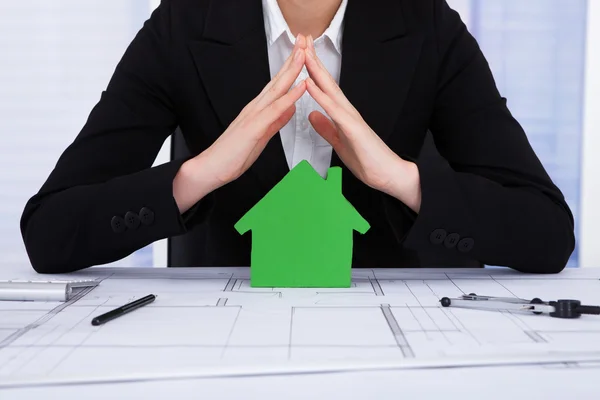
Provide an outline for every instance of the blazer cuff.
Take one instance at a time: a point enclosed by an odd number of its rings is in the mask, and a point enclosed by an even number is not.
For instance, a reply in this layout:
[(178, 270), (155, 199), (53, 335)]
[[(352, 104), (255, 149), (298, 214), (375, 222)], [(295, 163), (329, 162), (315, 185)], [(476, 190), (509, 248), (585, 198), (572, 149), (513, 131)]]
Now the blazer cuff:
[(202, 199), (193, 206), (187, 211), (180, 216), (185, 231), (184, 233), (190, 230), (194, 227), (204, 222), (210, 214), (214, 206), (214, 193), (210, 193)]
[(421, 195), (421, 206), (418, 214), (413, 211), (399, 200), (388, 195), (384, 195), (384, 208), (389, 222), (397, 240), (406, 248), (435, 257), (464, 257), (468, 258), (476, 244), (473, 238), (473, 225), (470, 220), (471, 216), (467, 213), (461, 200), (462, 196), (455, 178), (455, 172), (444, 158), (429, 146), (424, 146), (422, 151), (418, 158), (402, 157), (416, 164), (420, 173)]
[(97, 233), (92, 235), (102, 244), (98, 247), (107, 250), (117, 248), (140, 248), (163, 238), (184, 234), (193, 226), (203, 221), (210, 212), (213, 205), (213, 197), (211, 193), (182, 215), (173, 196), (173, 181), (181, 166), (187, 160), (183, 159), (169, 162), (159, 166), (144, 170), (132, 175), (114, 179), (106, 183), (110, 188), (103, 185), (102, 193), (114, 194), (94, 203), (94, 209), (87, 211), (93, 216), (89, 231)]

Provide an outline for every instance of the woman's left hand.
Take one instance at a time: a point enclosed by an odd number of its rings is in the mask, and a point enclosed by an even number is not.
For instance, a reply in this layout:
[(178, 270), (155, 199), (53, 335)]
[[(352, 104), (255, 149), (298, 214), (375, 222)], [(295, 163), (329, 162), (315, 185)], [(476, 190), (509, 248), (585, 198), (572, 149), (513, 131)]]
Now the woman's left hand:
[(331, 118), (331, 120), (321, 112), (315, 111), (309, 115), (309, 120), (317, 133), (327, 140), (345, 164), (357, 178), (370, 187), (396, 197), (417, 213), (420, 207), (421, 198), (418, 168), (415, 164), (402, 159), (390, 149), (376, 133), (372, 130), (345, 96), (340, 88), (318, 58), (315, 51), (313, 40), (309, 36), (306, 51), (305, 63), (310, 76), (307, 82), (307, 91)]

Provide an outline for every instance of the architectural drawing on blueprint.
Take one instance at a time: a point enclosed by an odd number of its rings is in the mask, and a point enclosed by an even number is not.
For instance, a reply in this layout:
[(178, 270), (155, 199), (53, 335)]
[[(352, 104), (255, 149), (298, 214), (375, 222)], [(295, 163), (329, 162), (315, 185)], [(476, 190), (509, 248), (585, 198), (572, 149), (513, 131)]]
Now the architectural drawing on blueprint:
[[(456, 270), (446, 273), (442, 270), (355, 270), (351, 289), (270, 289), (249, 287), (248, 269), (108, 269), (98, 268), (75, 274), (76, 278), (101, 279), (101, 284), (66, 303), (0, 302), (0, 380), (78, 375), (97, 376), (105, 374), (153, 372), (178, 369), (243, 364), (287, 365), (303, 362), (355, 362), (479, 356), (502, 357), (512, 354), (570, 351), (600, 352), (600, 316), (587, 316), (574, 320), (559, 320), (546, 316), (440, 307), (439, 299), (473, 292), (484, 295), (552, 300), (575, 297), (585, 304), (600, 304), (599, 271), (572, 270), (556, 276), (519, 275), (509, 270)], [(156, 302), (124, 317), (98, 327), (90, 325), (93, 317), (150, 293), (158, 295)]]

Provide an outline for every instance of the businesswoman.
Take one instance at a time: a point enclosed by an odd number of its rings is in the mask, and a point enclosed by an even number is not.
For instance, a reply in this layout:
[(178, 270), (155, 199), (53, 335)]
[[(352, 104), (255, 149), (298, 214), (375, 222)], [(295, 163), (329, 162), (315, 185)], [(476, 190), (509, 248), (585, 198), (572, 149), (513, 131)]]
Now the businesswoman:
[[(489, 264), (535, 273), (557, 273), (564, 268), (574, 247), (573, 217), (560, 191), (552, 182), (497, 89), (483, 54), (456, 12), (441, 0), (163, 0), (128, 48), (78, 136), (64, 152), (43, 186), (26, 204), (21, 221), (22, 234), (33, 268), (42, 273), (67, 272), (115, 261), (159, 239), (181, 235), (196, 228), (206, 231), (192, 264), (221, 266), (250, 264), (250, 236), (239, 236), (232, 225), (301, 160), (308, 160), (323, 177), (330, 166), (344, 167), (343, 194), (371, 224), (369, 233), (355, 237), (353, 263), (355, 267), (414, 267)], [(164, 141), (179, 127), (193, 156), (151, 167)]]

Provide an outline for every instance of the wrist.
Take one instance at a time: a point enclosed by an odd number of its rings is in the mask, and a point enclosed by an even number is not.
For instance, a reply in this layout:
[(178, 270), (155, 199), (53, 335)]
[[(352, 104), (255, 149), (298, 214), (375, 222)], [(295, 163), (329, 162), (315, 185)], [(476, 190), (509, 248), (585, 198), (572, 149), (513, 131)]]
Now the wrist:
[(204, 197), (219, 187), (216, 181), (211, 176), (206, 165), (206, 163), (202, 157), (195, 157), (183, 163), (175, 177), (173, 183), (173, 194), (180, 211), (182, 214), (191, 208)]
[(419, 213), (421, 202), (421, 194), (420, 175), (418, 167), (414, 162), (407, 161), (399, 157), (392, 170), (393, 176), (389, 190), (386, 193), (398, 199), (415, 212)]
[(225, 185), (228, 182), (222, 179), (216, 166), (214, 166), (210, 154), (206, 151), (184, 163), (188, 175), (189, 173), (189, 182), (195, 189), (196, 194), (203, 197), (215, 190)]

